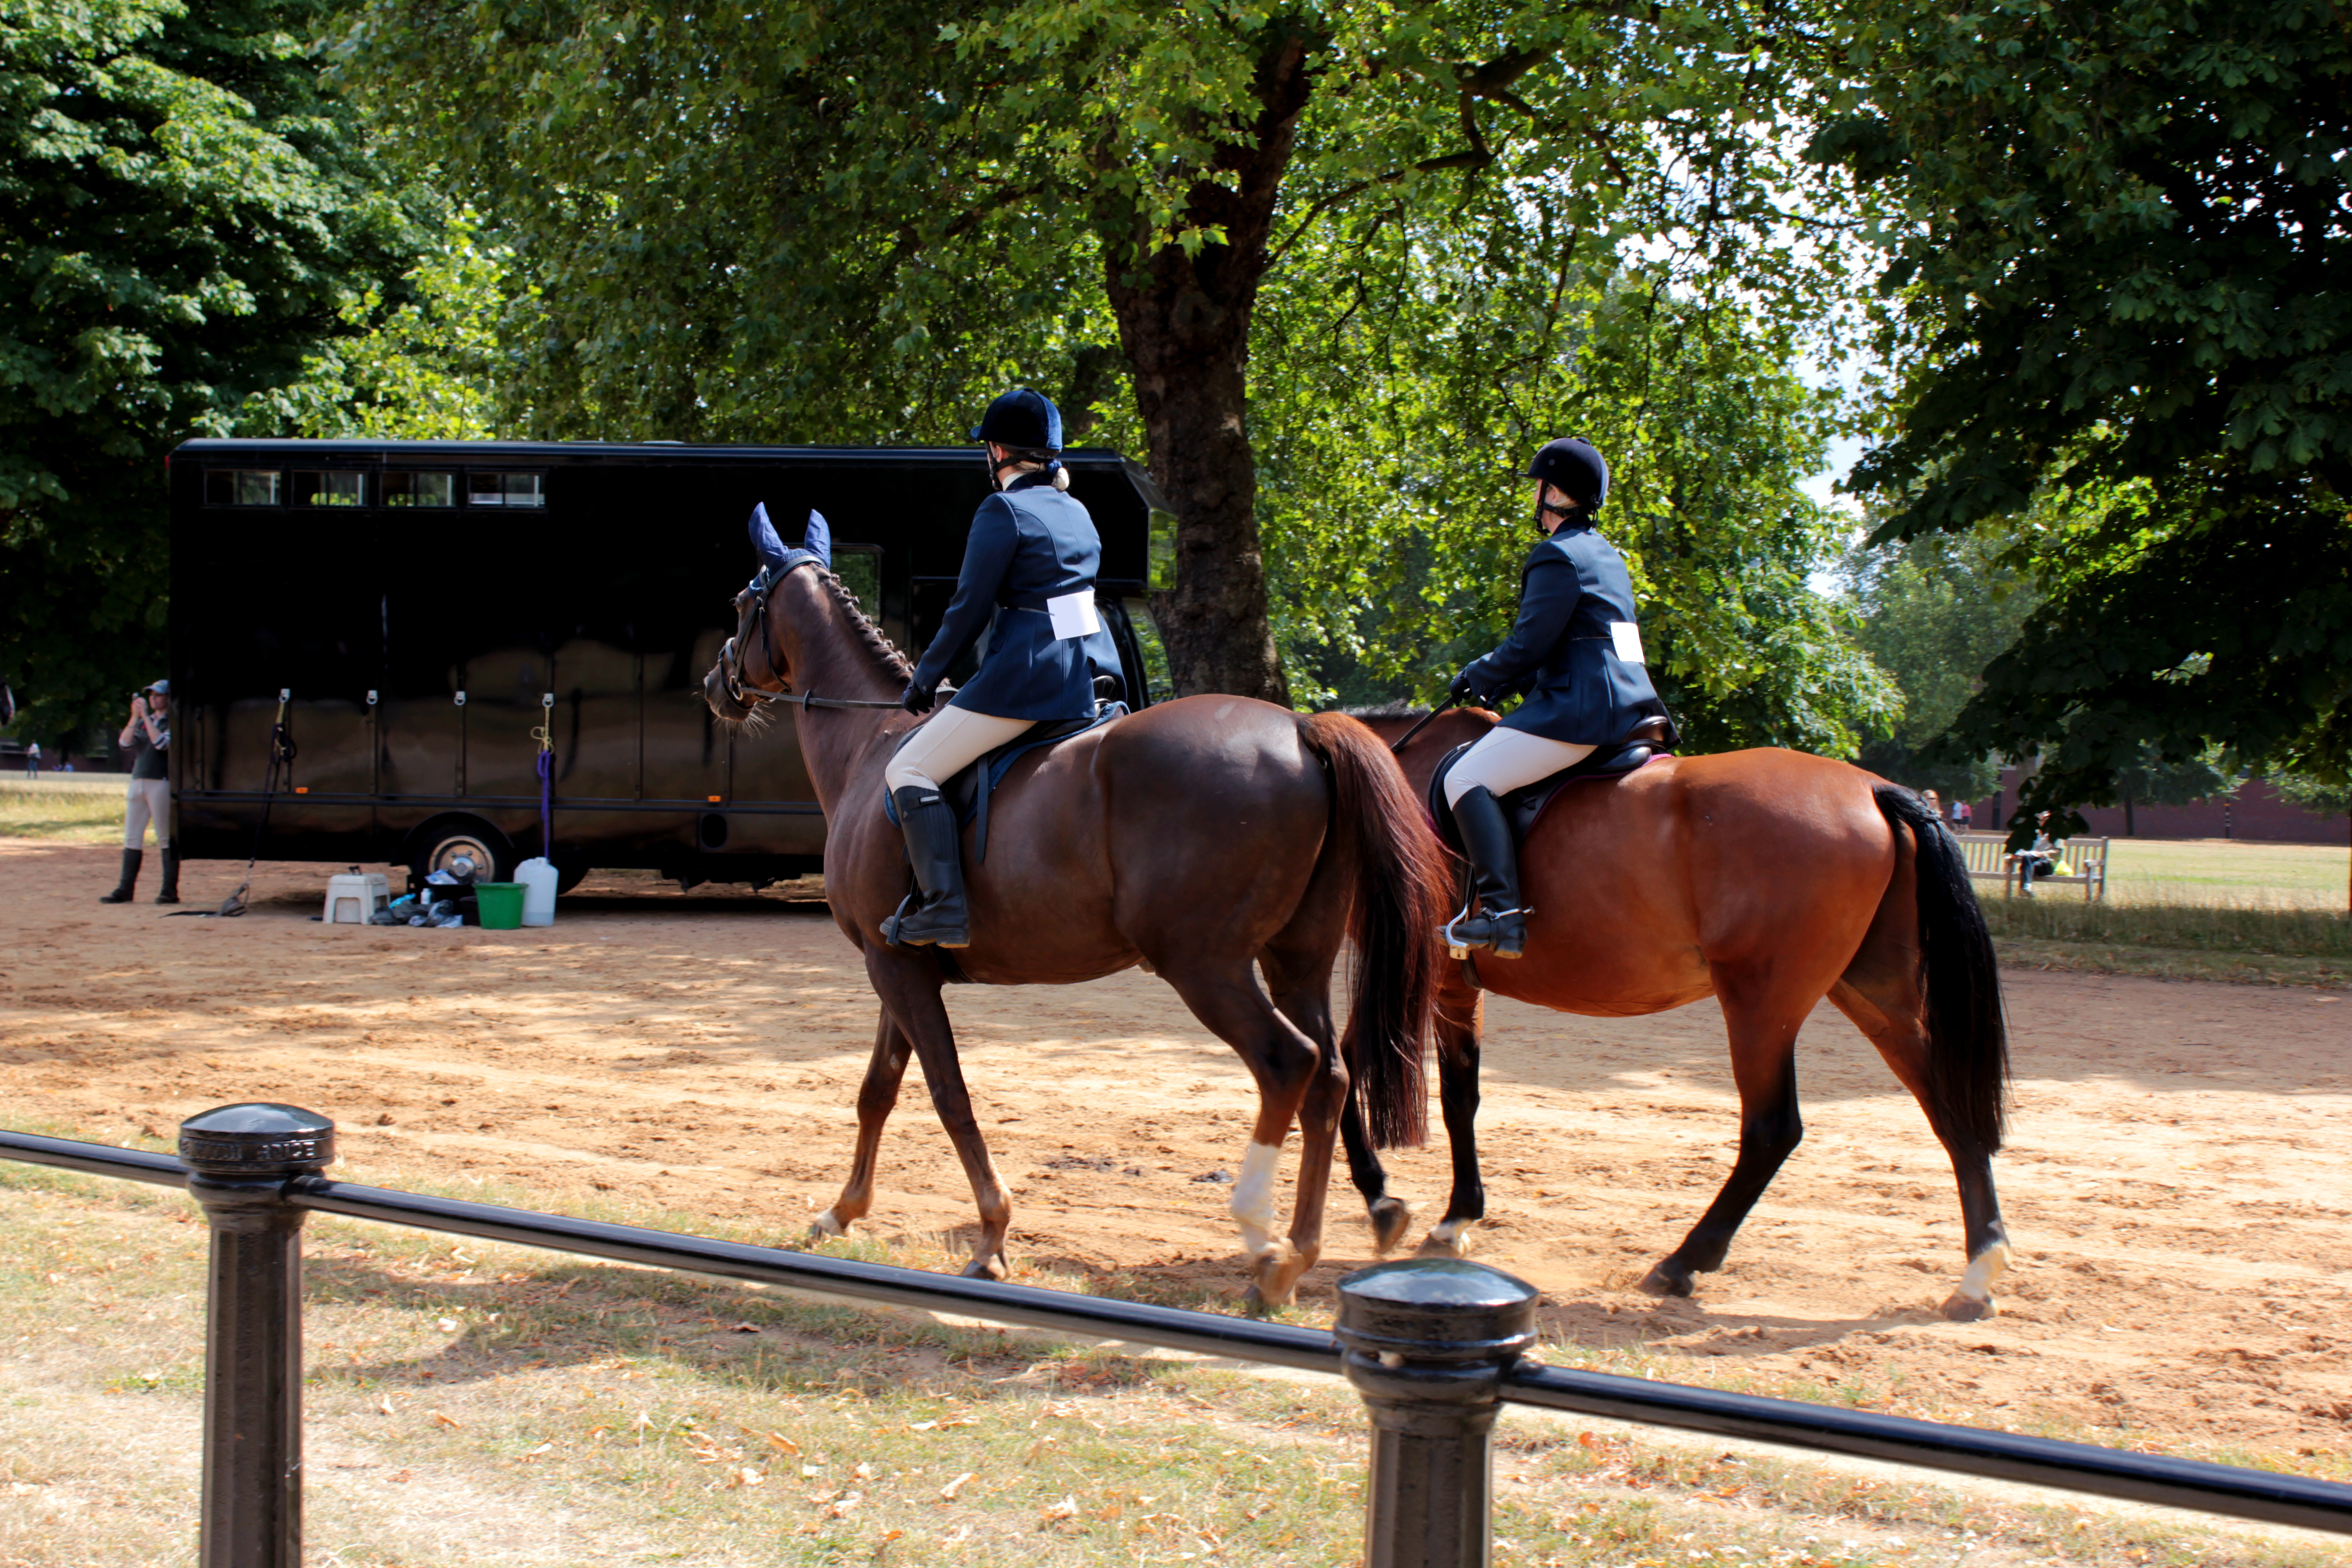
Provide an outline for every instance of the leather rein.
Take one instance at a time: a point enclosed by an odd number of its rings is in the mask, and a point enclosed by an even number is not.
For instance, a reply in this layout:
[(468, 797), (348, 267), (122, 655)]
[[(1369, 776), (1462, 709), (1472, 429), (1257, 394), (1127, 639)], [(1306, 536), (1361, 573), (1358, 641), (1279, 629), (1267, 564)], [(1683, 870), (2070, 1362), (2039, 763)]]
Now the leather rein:
[[(806, 710), (821, 708), (835, 709), (898, 710), (902, 704), (896, 700), (825, 698), (814, 693), (772, 692), (743, 685), (741, 676), (742, 665), (736, 637), (730, 636), (722, 647), (719, 662), (725, 689), (730, 699), (748, 709), (753, 702), (782, 702)], [(796, 550), (790, 552), (780, 567), (762, 566), (747, 588), (754, 599), (751, 614), (757, 625), (761, 647), (772, 671), (779, 668), (769, 640), (767, 607), (769, 592), (787, 575), (801, 565), (824, 564), (820, 557), (810, 552)]]

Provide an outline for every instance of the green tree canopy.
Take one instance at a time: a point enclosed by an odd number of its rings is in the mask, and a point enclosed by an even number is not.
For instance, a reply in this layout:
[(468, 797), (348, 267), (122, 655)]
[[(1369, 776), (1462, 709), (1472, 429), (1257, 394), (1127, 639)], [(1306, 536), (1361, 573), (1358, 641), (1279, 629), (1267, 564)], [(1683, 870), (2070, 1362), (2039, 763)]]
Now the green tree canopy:
[(658, 0), (362, 0), (342, 68), (418, 151), (459, 174), (512, 247), (541, 316), (522, 380), (543, 433), (854, 440), (938, 438), (968, 424), (975, 403), (1013, 376), (1036, 382), (1104, 419), (1102, 433), (1142, 448), (1181, 520), (1179, 586), (1159, 606), (1179, 686), (1285, 696), (1265, 576), (1258, 458), (1274, 419), (1299, 411), (1252, 393), (1252, 350), (1268, 281), (1330, 258), (1329, 227), (1381, 203), (1452, 235), (1530, 214), (1546, 247), (1513, 259), (1537, 274), (1637, 243), (1699, 272), (1737, 256), (1755, 260), (1754, 289), (1774, 288), (1759, 224), (1770, 216), (1797, 9), (1419, 6), (1026, 0), (948, 6), (876, 3), (720, 9)]
[(1901, 689), (1900, 717), (1873, 726), (1859, 752), (1863, 766), (1916, 789), (1937, 789), (1947, 800), (1978, 799), (1991, 794), (1999, 776), (1996, 760), (1983, 753), (1948, 755), (1936, 746), (1980, 686), (1984, 669), (2015, 642), (2024, 619), (2040, 600), (2029, 579), (2000, 563), (1999, 541), (1979, 536), (1929, 533), (1897, 545), (1856, 545), (1843, 565), (1847, 598), (1859, 626), (1856, 641)]
[(370, 175), (346, 111), (321, 94), (299, 37), (319, 14), (315, 0), (218, 0), (193, 9), (176, 0), (0, 0), (0, 663), (28, 710), (21, 729), (55, 737), (116, 717), (131, 689), (163, 673), (167, 555), (164, 456), (183, 437), (224, 433), (251, 394), (299, 376), (306, 350), (342, 328), (340, 311), (375, 278), (398, 275), (405, 219)]
[(2037, 578), (2047, 597), (1950, 728), (1952, 754), (2041, 755), (2019, 813), (2114, 800), (2118, 773), (2155, 754), (2179, 766), (2221, 742), (2241, 763), (2270, 761), (2342, 779), (2352, 752), (2352, 33), (2340, 8), (2311, 0), (2133, 0), (2097, 8), (2000, 0), (1958, 11), (1861, 0), (1840, 19), (1854, 92), (1812, 148), (1884, 205), (1894, 353), (1906, 366), (1888, 439), (1856, 473), (1892, 512), (1881, 534), (1902, 539), (2018, 516), (2010, 562)]

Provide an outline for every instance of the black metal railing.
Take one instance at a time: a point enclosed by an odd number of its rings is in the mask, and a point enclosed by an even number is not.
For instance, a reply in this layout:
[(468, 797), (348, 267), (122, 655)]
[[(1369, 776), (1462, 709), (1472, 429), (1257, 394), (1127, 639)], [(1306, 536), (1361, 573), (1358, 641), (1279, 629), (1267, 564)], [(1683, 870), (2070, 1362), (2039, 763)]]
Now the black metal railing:
[(1518, 1404), (2352, 1534), (2352, 1487), (2287, 1475), (1523, 1363), (1532, 1338), (1537, 1291), (1507, 1273), (1464, 1260), (1420, 1259), (1377, 1265), (1342, 1279), (1337, 1328), (1331, 1332), (920, 1271), (331, 1181), (320, 1173), (334, 1156), (332, 1122), (291, 1106), (225, 1106), (181, 1124), (178, 1157), (0, 1131), (0, 1158), (187, 1189), (204, 1207), (211, 1226), (200, 1568), (299, 1568), (301, 1492), (300, 1225), (314, 1211), (632, 1263), (778, 1285), (856, 1300), (961, 1313), (990, 1321), (1345, 1375), (1366, 1399), (1372, 1430), (1364, 1557), (1369, 1568), (1463, 1568), (1489, 1561), (1491, 1426), (1501, 1404)]

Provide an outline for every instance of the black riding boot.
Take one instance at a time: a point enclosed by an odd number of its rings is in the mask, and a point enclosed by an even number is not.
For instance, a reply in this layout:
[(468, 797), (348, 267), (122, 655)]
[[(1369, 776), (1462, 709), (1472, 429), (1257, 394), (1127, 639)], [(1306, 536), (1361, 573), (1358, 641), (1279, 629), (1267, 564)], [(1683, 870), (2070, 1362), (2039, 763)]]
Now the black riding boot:
[(177, 883), (179, 868), (179, 858), (174, 851), (167, 846), (160, 849), (162, 883), (154, 901), (159, 904), (173, 905), (180, 902)]
[(961, 833), (954, 809), (935, 789), (906, 785), (892, 794), (920, 898), (911, 894), (883, 924), (884, 940), (895, 946), (937, 945), (956, 950), (969, 945), (970, 938), (961, 855)]
[(1496, 796), (1484, 786), (1474, 787), (1462, 795), (1452, 809), (1471, 864), (1480, 911), (1452, 921), (1441, 933), (1450, 950), (1491, 949), (1497, 958), (1517, 958), (1522, 955), (1526, 941), (1525, 910), (1520, 894), (1517, 848), (1507, 816)]
[(121, 877), (117, 888), (100, 898), (102, 903), (118, 904), (131, 901), (134, 898), (135, 886), (142, 862), (142, 851), (135, 848), (122, 850)]

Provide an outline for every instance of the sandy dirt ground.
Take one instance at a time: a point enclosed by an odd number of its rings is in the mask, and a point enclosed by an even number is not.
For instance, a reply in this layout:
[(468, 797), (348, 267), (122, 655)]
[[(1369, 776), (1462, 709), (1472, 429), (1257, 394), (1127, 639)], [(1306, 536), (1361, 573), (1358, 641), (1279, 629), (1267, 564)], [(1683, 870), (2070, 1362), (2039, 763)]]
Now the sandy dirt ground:
[[(1567, 1345), (1709, 1359), (1706, 1375), (2024, 1429), (2095, 1426), (2169, 1447), (2343, 1454), (2352, 1436), (2352, 1007), (2338, 994), (2011, 971), (2018, 1091), (2014, 1139), (1997, 1167), (2019, 1258), (1992, 1322), (1953, 1326), (1933, 1315), (1962, 1265), (1949, 1172), (1922, 1118), (1856, 1032), (1824, 1006), (1800, 1043), (1808, 1138), (1696, 1300), (1657, 1304), (1629, 1287), (1699, 1213), (1728, 1168), (1737, 1111), (1713, 1003), (1644, 1020), (1585, 1019), (1490, 1005), (1483, 1126), (1491, 1206), (1475, 1254), (1542, 1287), (1548, 1331)], [(610, 1196), (754, 1224), (794, 1242), (845, 1174), (876, 1010), (859, 964), (820, 903), (604, 874), (568, 900), (554, 928), (512, 932), (326, 927), (311, 922), (329, 867), (265, 866), (244, 920), (171, 919), (143, 900), (104, 908), (116, 851), (0, 839), (0, 1125), (70, 1125), (97, 1139), (169, 1133), (176, 1119), (231, 1100), (283, 1100), (332, 1115), (342, 1129), (343, 1176), (389, 1184), (493, 1178), (555, 1211)], [(1199, 1288), (1237, 1297), (1242, 1271), (1224, 1204), (1255, 1104), (1240, 1063), (1153, 978), (1136, 972), (1068, 989), (955, 988), (949, 997), (984, 1130), (1014, 1196), (1015, 1262), (1179, 1295)], [(886, 1241), (968, 1246), (970, 1192), (917, 1083), (910, 1082), (888, 1136), (871, 1234)], [(1370, 1252), (1360, 1205), (1339, 1190), (1325, 1259), (1301, 1292), (1310, 1310)], [(1416, 1205), (1416, 1235), (1443, 1210), (1443, 1142), (1392, 1157), (1393, 1188)], [(234, 867), (200, 863), (184, 879), (190, 910), (215, 904), (237, 879)]]

